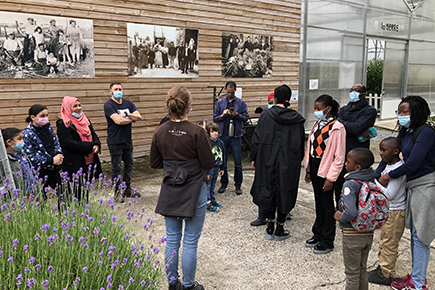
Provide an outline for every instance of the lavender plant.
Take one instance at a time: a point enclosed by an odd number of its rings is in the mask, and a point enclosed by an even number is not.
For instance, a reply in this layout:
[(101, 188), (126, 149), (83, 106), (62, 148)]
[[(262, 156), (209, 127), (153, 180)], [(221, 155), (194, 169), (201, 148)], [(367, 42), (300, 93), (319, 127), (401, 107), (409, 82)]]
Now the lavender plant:
[[(51, 198), (47, 200), (23, 193), (20, 189), (10, 190), (6, 181), (5, 187), (0, 193), (0, 268), (0, 289), (156, 289), (160, 289), (163, 281), (165, 266), (160, 248), (167, 238), (154, 239), (153, 235), (152, 220), (144, 217), (144, 209), (134, 213), (129, 207), (116, 206), (113, 201), (113, 189), (116, 179), (112, 182), (102, 175), (97, 180), (91, 179), (89, 175), (79, 172), (70, 179), (66, 175), (62, 175), (63, 181), (59, 193), (59, 201), (56, 205)], [(144, 222), (142, 229), (145, 233), (133, 233), (130, 223)], [(89, 202), (78, 202), (76, 189), (83, 195), (89, 194)], [(139, 234), (146, 237), (144, 242), (139, 239)], [(43, 180), (39, 178), (38, 183), (42, 184)]]

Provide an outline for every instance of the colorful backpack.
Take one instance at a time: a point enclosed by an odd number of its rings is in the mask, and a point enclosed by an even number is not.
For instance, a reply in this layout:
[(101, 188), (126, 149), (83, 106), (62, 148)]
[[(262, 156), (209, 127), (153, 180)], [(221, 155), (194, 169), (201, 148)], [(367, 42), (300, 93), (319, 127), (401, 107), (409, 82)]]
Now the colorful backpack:
[[(389, 207), (388, 202), (386, 197), (380, 188), (373, 182), (366, 182), (358, 180), (354, 180), (361, 184), (358, 201), (357, 208), (358, 206), (358, 215), (351, 222), (354, 229), (359, 232), (367, 231), (371, 231), (379, 229), (385, 224), (388, 218), (389, 212)], [(340, 206), (344, 209), (344, 203)]]

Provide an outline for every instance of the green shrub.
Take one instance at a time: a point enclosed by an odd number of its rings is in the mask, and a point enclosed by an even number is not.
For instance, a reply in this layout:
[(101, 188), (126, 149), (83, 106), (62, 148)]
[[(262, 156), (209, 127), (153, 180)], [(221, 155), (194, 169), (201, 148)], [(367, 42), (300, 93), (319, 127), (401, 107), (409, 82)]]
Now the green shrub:
[[(106, 194), (112, 190), (112, 183), (101, 176), (99, 180), (93, 180), (82, 187), (82, 192), (90, 192), (90, 203), (81, 203), (75, 198), (64, 199), (53, 205), (53, 199), (45, 200), (23, 195), (20, 189), (8, 190), (8, 184), (0, 193), (0, 216), (2, 220), (0, 226), (0, 289), (123, 289), (160, 289), (164, 275), (164, 261), (160, 248), (167, 238), (153, 239), (152, 220), (144, 218), (144, 209), (135, 213), (127, 207), (116, 206)], [(137, 223), (144, 221), (142, 236), (146, 236), (144, 244), (132, 230), (128, 223)], [(73, 187), (84, 176), (76, 175), (74, 182), (70, 182), (63, 175), (63, 188)]]

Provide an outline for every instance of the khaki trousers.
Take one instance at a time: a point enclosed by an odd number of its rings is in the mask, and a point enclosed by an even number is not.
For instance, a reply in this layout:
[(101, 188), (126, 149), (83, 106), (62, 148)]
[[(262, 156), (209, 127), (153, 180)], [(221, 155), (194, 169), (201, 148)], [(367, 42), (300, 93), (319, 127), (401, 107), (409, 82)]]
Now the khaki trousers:
[(398, 252), (398, 246), (405, 228), (405, 210), (395, 210), (389, 212), (389, 216), (387, 221), (381, 229), (380, 234), (380, 240), (378, 256), (379, 262), (383, 275), (387, 278), (395, 275), (395, 268)]
[(345, 269), (346, 279), (346, 290), (368, 290), (367, 260), (372, 245), (373, 239), (373, 233), (365, 235), (343, 235), (343, 256)]

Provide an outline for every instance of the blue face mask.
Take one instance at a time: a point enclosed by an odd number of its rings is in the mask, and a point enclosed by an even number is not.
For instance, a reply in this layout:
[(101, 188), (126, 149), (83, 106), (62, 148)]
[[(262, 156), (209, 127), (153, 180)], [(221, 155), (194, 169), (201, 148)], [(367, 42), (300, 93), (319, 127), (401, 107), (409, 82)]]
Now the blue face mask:
[(325, 113), (324, 115), (323, 111), (314, 111), (314, 115), (316, 119), (321, 120), (325, 119)]
[(16, 142), (15, 145), (13, 145), (11, 146), (13, 150), (17, 152), (21, 152), (24, 146), (24, 142)]
[(114, 98), (119, 100), (120, 99), (123, 97), (123, 92), (121, 91), (114, 91), (113, 94)]
[(272, 108), (274, 105), (272, 104), (270, 105), (268, 105), (268, 109)]
[(400, 125), (406, 128), (408, 128), (409, 127), (411, 122), (410, 115), (405, 115), (407, 116), (398, 116), (398, 121)]
[(355, 91), (351, 91), (353, 92), (350, 92), (349, 97), (350, 101), (354, 103), (359, 101), (360, 100), (359, 96), (361, 95), (357, 92)]
[(71, 114), (76, 118), (80, 118), (82, 116), (82, 112), (79, 114), (78, 114), (74, 112)]

